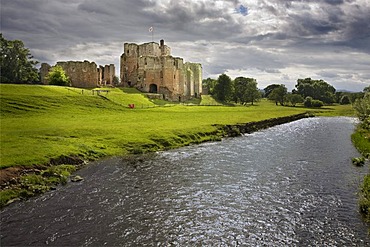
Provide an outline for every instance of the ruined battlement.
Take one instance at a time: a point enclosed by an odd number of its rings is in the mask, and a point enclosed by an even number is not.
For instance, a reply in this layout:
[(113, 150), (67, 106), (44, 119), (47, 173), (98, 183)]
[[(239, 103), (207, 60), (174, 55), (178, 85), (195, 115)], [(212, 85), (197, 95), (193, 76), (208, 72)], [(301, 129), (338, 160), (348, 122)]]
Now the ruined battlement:
[(163, 98), (174, 101), (179, 101), (188, 99), (194, 97), (199, 97), (202, 92), (202, 66), (199, 64), (185, 63), (182, 57), (172, 57), (170, 47), (166, 46), (163, 39), (159, 44), (154, 42), (141, 44), (129, 43), (124, 43), (124, 52), (121, 57), (120, 71), (121, 83), (127, 87), (134, 87), (144, 92), (162, 94)]
[[(73, 87), (89, 88), (106, 85), (113, 84), (113, 79), (115, 75), (115, 68), (114, 64), (107, 65), (98, 67), (96, 63), (85, 60), (86, 61), (61, 61), (57, 62), (55, 66), (61, 66), (69, 78)], [(47, 80), (47, 76), (52, 68), (49, 64), (43, 63), (40, 68), (41, 82), (44, 84), (49, 84)]]
[(151, 57), (170, 56), (171, 54), (171, 49), (166, 45), (164, 45), (164, 41), (162, 39), (160, 43), (160, 44), (153, 42), (145, 43), (140, 45), (133, 43), (124, 43), (124, 55), (125, 53), (127, 57), (147, 57), (147, 56)]

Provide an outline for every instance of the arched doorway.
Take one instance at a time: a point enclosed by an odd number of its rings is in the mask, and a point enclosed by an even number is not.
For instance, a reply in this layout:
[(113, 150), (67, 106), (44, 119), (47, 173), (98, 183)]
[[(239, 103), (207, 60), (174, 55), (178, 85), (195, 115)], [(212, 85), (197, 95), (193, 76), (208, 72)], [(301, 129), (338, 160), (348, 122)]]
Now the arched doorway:
[(150, 84), (149, 91), (149, 93), (157, 93), (158, 92), (158, 88), (156, 84)]

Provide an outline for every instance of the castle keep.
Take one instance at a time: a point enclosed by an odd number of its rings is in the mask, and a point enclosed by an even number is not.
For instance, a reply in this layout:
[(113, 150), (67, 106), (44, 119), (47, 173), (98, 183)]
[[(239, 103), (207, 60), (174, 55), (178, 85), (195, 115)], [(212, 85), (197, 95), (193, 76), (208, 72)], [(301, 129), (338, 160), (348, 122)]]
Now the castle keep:
[[(113, 79), (115, 75), (115, 68), (113, 64), (102, 66), (97, 67), (96, 63), (87, 61), (82, 61), (84, 62), (79, 61), (57, 62), (56, 66), (61, 66), (70, 80), (73, 87), (90, 88), (100, 86), (113, 85)], [(42, 63), (40, 70), (41, 82), (48, 85), (47, 76), (52, 67), (46, 63)]]
[(134, 87), (144, 92), (157, 94), (161, 94), (165, 100), (180, 101), (200, 96), (202, 92), (202, 64), (185, 62), (180, 58), (171, 56), (171, 50), (168, 46), (164, 44), (164, 40), (160, 40), (160, 44), (154, 42), (146, 43), (140, 45), (132, 43), (124, 43), (124, 52), (121, 57), (120, 66), (121, 85), (128, 87)]

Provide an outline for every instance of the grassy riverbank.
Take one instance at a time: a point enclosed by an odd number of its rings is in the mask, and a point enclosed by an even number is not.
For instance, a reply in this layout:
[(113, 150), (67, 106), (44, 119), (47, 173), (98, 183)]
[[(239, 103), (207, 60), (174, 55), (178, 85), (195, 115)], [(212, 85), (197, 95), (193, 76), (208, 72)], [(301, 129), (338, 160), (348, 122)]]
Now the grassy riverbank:
[[(360, 123), (357, 127), (355, 132), (352, 136), (352, 140), (355, 146), (364, 157), (370, 159), (370, 121), (368, 120)], [(364, 180), (361, 187), (359, 205), (360, 211), (364, 216), (365, 220), (370, 223), (370, 173), (365, 176)], [(369, 231), (370, 234), (370, 228)]]
[[(54, 169), (52, 173), (45, 173), (45, 169), (49, 169), (51, 164), (76, 164), (83, 160), (94, 160), (102, 157), (144, 153), (173, 148), (206, 141), (219, 140), (225, 135), (225, 130), (219, 126), (253, 122), (299, 114), (312, 110), (299, 107), (281, 107), (264, 100), (253, 106), (205, 106), (211, 104), (215, 104), (210, 97), (206, 97), (199, 105), (191, 106), (163, 104), (159, 106), (141, 94), (125, 89), (111, 88), (108, 93), (97, 94), (90, 90), (64, 87), (27, 85), (8, 85), (0, 84), (1, 108), (1, 158), (0, 168), (3, 174), (7, 171), (15, 173), (29, 169), (27, 176), (31, 173), (37, 177), (27, 177), (23, 182), (29, 187), (28, 182), (35, 180), (45, 184), (45, 188), (35, 188), (36, 192), (48, 188), (49, 179), (52, 183), (65, 180), (64, 176), (73, 171), (68, 165), (60, 171)], [(321, 114), (333, 115), (340, 111), (335, 106), (320, 110)], [(342, 110), (348, 115), (350, 111), (348, 108), (338, 107)], [(136, 104), (134, 109), (129, 109), (128, 104)], [(2, 190), (2, 202), (7, 201)], [(16, 197), (12, 191), (10, 198)]]

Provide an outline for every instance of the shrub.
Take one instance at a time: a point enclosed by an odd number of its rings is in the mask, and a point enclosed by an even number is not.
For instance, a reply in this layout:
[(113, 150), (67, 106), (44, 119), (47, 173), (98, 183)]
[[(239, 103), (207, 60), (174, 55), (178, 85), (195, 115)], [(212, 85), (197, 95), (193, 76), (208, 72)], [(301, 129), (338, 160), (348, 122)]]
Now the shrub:
[(352, 158), (352, 163), (356, 166), (364, 166), (365, 164), (365, 158), (361, 157), (357, 158)]
[(307, 97), (306, 98), (304, 102), (304, 106), (307, 107), (312, 107), (312, 104), (313, 98), (309, 96)]
[(57, 65), (58, 66), (53, 67), (47, 76), (47, 79), (50, 85), (68, 86), (70, 85), (70, 81), (68, 77), (62, 67)]
[(321, 107), (325, 104), (321, 101), (319, 100), (312, 100), (312, 107)]
[(360, 212), (364, 215), (366, 220), (369, 222), (370, 222), (370, 175), (366, 175), (360, 192), (361, 196), (359, 204)]
[(350, 104), (351, 103), (349, 98), (348, 95), (344, 95), (340, 100), (339, 104), (340, 103), (342, 105)]

